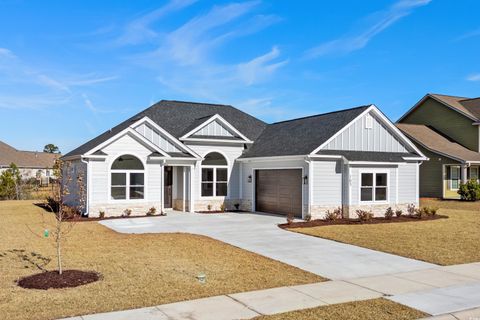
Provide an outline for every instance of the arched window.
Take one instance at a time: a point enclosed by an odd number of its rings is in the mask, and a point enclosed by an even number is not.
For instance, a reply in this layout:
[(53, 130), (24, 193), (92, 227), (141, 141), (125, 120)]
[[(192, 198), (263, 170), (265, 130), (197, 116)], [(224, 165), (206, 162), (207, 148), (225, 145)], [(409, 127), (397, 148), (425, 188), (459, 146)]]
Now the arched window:
[(228, 165), (226, 160), (224, 156), (217, 152), (212, 152), (207, 154), (202, 162), (202, 172), (201, 193), (202, 197), (223, 196), (227, 196), (228, 192)]
[(144, 199), (144, 167), (141, 161), (133, 155), (122, 155), (114, 161), (111, 167), (111, 199), (117, 200), (136, 199)]

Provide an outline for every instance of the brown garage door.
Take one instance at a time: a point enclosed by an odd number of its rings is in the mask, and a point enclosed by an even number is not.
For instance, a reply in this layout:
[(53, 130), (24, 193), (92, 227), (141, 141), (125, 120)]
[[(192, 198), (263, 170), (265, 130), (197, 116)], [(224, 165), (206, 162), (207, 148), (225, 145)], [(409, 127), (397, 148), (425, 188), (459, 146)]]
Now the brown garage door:
[(302, 216), (302, 169), (275, 169), (273, 170), (256, 170), (255, 180), (256, 200), (256, 211), (281, 214), (293, 213), (297, 218)]

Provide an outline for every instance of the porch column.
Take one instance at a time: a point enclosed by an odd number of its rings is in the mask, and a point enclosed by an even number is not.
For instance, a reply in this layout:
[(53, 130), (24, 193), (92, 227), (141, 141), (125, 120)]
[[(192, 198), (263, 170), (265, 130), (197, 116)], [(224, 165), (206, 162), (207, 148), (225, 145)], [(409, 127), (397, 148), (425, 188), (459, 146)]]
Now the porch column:
[(462, 183), (466, 183), (468, 180), (467, 172), (468, 168), (468, 166), (466, 165), (462, 165), (461, 168), (461, 179)]
[(190, 206), (189, 207), (189, 211), (193, 213), (194, 211), (194, 171), (194, 167), (195, 166), (191, 165), (189, 167), (189, 172), (190, 172), (189, 176), (190, 180), (189, 187), (190, 190), (189, 195)]
[(160, 209), (161, 213), (164, 213), (164, 163), (161, 163), (160, 166), (161, 170), (160, 174), (161, 194), (160, 200), (161, 198), (161, 207)]
[(186, 167), (184, 166), (182, 166), (182, 190), (182, 211), (186, 212), (186, 185), (185, 187), (186, 181), (186, 176), (185, 178), (186, 171)]

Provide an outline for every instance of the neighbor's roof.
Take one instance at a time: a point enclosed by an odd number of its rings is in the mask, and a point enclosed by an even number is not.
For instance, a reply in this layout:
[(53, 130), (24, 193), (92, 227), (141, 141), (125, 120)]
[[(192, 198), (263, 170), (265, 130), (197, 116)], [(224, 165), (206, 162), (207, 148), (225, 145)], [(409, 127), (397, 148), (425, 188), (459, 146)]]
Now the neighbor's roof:
[(229, 105), (212, 104), (177, 101), (166, 100), (162, 100), (111, 129), (66, 154), (65, 156), (81, 155), (91, 150), (101, 143), (107, 140), (123, 130), (133, 123), (146, 116), (172, 135), (178, 139), (216, 114), (218, 114), (248, 138), (254, 141), (261, 133), (267, 124), (264, 122)]
[(42, 152), (30, 151), (20, 151), (5, 143), (0, 140), (0, 167), (4, 167), (8, 166), (12, 163), (15, 163), (18, 167), (23, 168), (52, 168), (54, 164), (55, 160), (61, 156), (60, 154), (55, 154)]
[(357, 161), (380, 162), (406, 162), (405, 158), (419, 157), (419, 155), (415, 153), (409, 153), (387, 152), (358, 151), (342, 150), (321, 150), (316, 154), (321, 155), (339, 155), (344, 157), (350, 161)]
[(471, 150), (463, 146), (445, 135), (426, 125), (401, 123), (396, 126), (405, 133), (409, 137), (427, 149), (433, 152), (445, 155), (445, 156), (460, 160), (474, 162), (480, 162), (480, 153)]
[(404, 115), (398, 120), (400, 121), (404, 118), (414, 110), (426, 99), (430, 97), (459, 112), (472, 119), (476, 121), (480, 121), (480, 97), (476, 98), (470, 98), (466, 97), (454, 96), (439, 94), (433, 94), (429, 93), (424, 97), (412, 108)]
[(354, 108), (291, 120), (275, 123), (268, 125), (251, 147), (240, 157), (242, 158), (279, 156), (296, 155), (308, 155), (371, 106), (369, 105)]

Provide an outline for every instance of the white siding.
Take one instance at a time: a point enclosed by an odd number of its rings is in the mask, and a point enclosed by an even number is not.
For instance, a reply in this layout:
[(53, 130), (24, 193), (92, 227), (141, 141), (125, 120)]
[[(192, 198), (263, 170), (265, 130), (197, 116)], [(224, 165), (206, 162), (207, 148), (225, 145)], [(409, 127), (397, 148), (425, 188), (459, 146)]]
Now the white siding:
[[(228, 199), (239, 199), (239, 163), (235, 161), (243, 153), (243, 145), (236, 145), (232, 146), (222, 145), (211, 145), (189, 144), (189, 147), (202, 157), (206, 156), (209, 152), (218, 152), (222, 154), (227, 158), (229, 175), (228, 192), (229, 196)], [(200, 163), (195, 167), (194, 174), (194, 199), (200, 199), (201, 197), (200, 189), (201, 185), (201, 168)]]
[(161, 149), (166, 152), (181, 152), (181, 150), (175, 146), (175, 144), (169, 139), (146, 123), (143, 123), (134, 129), (148, 140), (157, 146)]
[(309, 177), (313, 184), (312, 197), (312, 205), (331, 206), (342, 206), (342, 166), (341, 161), (312, 161), (313, 167), (313, 177)]
[(398, 172), (399, 173), (398, 180), (398, 197), (400, 203), (411, 203), (418, 204), (418, 199), (417, 194), (419, 186), (417, 184), (417, 171), (418, 163), (407, 163), (405, 164), (399, 165)]
[(197, 131), (192, 135), (195, 136), (199, 136), (197, 135), (206, 136), (215, 136), (232, 137), (234, 136), (230, 130), (228, 129), (222, 124), (217, 121), (213, 121)]
[[(388, 128), (382, 123), (380, 119), (370, 112), (370, 113), (363, 116), (346, 128), (343, 132), (324, 147), (325, 150), (341, 150), (364, 151), (393, 152), (408, 152), (406, 147), (395, 135), (392, 130)], [(366, 128), (366, 119), (369, 115), (372, 117), (373, 125), (371, 129)]]
[[(303, 175), (308, 175), (308, 164), (304, 160), (300, 160), (258, 161), (253, 160), (252, 162), (243, 162), (242, 175), (242, 185), (243, 195), (242, 200), (248, 200), (253, 201), (254, 185), (254, 170), (259, 169), (278, 169), (299, 168), (303, 169)], [(308, 205), (308, 185), (303, 184), (303, 203), (304, 207)], [(252, 181), (250, 184), (248, 181), (248, 176), (252, 174)]]
[(360, 172), (369, 172), (367, 171), (375, 172), (379, 170), (388, 172), (388, 182), (387, 180), (388, 188), (388, 203), (392, 205), (397, 204), (397, 174), (398, 170), (397, 166), (388, 166), (362, 167), (357, 166), (353, 167), (350, 167), (350, 182), (351, 194), (350, 205), (360, 205)]

